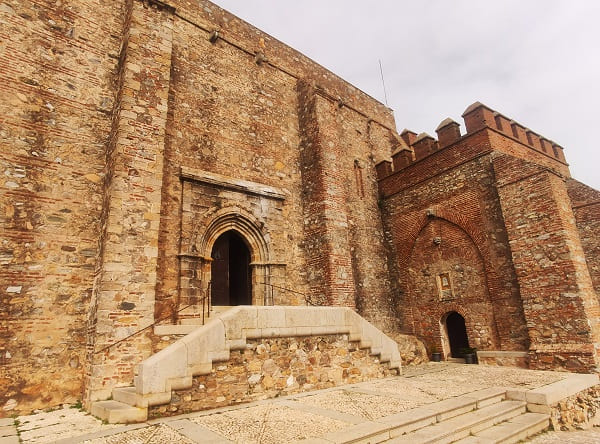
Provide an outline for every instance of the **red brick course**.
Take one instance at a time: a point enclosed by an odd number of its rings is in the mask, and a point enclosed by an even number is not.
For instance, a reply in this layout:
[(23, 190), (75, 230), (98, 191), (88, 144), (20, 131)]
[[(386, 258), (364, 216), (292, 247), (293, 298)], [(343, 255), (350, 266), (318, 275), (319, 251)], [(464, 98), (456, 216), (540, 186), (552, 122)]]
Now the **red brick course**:
[[(2, 167), (0, 229), (0, 416), (66, 402), (106, 398), (114, 385), (131, 384), (134, 366), (160, 346), (150, 330), (100, 354), (94, 352), (166, 316), (175, 323), (198, 314), (198, 308), (178, 315), (176, 311), (206, 294), (210, 285), (211, 249), (217, 237), (231, 228), (244, 238), (251, 256), (252, 301), (257, 304), (305, 304), (305, 296), (314, 303), (350, 306), (386, 332), (411, 332), (448, 352), (442, 320), (450, 310), (463, 314), (472, 344), (483, 350), (529, 351), (533, 367), (593, 370), (597, 359), (593, 344), (599, 342), (597, 293), (600, 285), (599, 193), (571, 179), (561, 146), (481, 104), (473, 104), (464, 114), (467, 134), (461, 135), (457, 123), (446, 119), (437, 129), (439, 141), (407, 130), (397, 136), (392, 111), (299, 53), (207, 1), (79, 0), (60, 3), (44, 0), (6, 0), (0, 8), (2, 49), (0, 56), (0, 163)], [(452, 288), (439, 288), (445, 274)]]

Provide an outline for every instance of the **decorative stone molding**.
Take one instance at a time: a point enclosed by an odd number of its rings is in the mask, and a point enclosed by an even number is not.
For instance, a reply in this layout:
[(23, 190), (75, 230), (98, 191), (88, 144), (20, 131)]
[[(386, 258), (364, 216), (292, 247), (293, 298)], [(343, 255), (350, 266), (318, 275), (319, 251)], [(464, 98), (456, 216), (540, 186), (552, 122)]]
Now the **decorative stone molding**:
[(190, 180), (209, 184), (224, 188), (265, 197), (278, 200), (286, 200), (286, 193), (281, 189), (258, 183), (234, 178), (218, 174), (186, 167), (182, 165), (180, 174), (182, 178)]

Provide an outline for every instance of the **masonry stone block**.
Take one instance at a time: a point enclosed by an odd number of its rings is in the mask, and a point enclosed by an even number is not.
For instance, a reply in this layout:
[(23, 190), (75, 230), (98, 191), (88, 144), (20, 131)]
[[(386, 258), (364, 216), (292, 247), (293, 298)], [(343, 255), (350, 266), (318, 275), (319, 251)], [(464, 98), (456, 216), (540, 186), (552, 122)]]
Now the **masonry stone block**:
[[(0, 395), (0, 406), (15, 398), (17, 415), (52, 406), (83, 396), (85, 404), (110, 396), (112, 388), (130, 384), (137, 366), (208, 316), (208, 298), (220, 284), (213, 248), (220, 235), (233, 231), (241, 237), (248, 254), (249, 307), (239, 307), (199, 334), (204, 337), (180, 343), (173, 357), (179, 378), (188, 378), (178, 357), (186, 347), (187, 368), (205, 371), (211, 359), (241, 348), (247, 339), (344, 334), (395, 363), (400, 361), (393, 343), (378, 336), (371, 327), (393, 334), (410, 334), (450, 355), (449, 339), (440, 327), (452, 312), (464, 317), (469, 345), (483, 351), (527, 353), (527, 357), (487, 356), (489, 362), (574, 371), (596, 371), (600, 360), (594, 344), (600, 342), (598, 192), (572, 179), (561, 146), (477, 102), (464, 111), (467, 134), (461, 136), (455, 122), (445, 121), (438, 127), (439, 142), (407, 130), (398, 136), (392, 111), (298, 52), (206, 1), (71, 0), (66, 10), (59, 2), (22, 0), (2, 10), (3, 51), (0, 55), (0, 114), (3, 120), (0, 155), (2, 208), (0, 222), (2, 281), (0, 288), (0, 350), (5, 388)], [(263, 38), (269, 63), (255, 64), (256, 42)], [(158, 367), (141, 367), (142, 372), (168, 375)], [(409, 155), (415, 143), (422, 148), (417, 162)], [(52, 55), (39, 50), (41, 31)], [(215, 44), (206, 30), (224, 30)], [(310, 306), (307, 311), (283, 306)]]

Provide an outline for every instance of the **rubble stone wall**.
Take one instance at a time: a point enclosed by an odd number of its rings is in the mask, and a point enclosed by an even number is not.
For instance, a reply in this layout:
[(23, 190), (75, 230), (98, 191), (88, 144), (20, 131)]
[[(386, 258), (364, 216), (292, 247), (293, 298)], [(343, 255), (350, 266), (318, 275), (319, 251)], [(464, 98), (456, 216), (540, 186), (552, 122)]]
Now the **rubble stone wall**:
[(600, 386), (594, 386), (582, 392), (564, 399), (555, 405), (551, 406), (550, 417), (551, 424), (554, 430), (559, 431), (569, 431), (579, 429), (584, 429), (597, 425), (600, 419), (598, 416), (600, 409)]
[(600, 192), (578, 181), (572, 179), (567, 181), (567, 188), (573, 211), (576, 221), (577, 228), (584, 252), (587, 265), (596, 294), (600, 296)]
[(72, 2), (7, 0), (0, 3), (0, 113), (0, 162), (2, 174), (0, 183), (0, 416), (24, 413), (36, 409), (82, 398), (83, 376), (86, 359), (86, 321), (92, 298), (93, 279), (99, 255), (105, 160), (115, 101), (114, 75), (118, 68), (125, 2), (86, 0)]
[[(455, 311), (464, 316), (471, 346), (484, 350), (527, 350), (528, 338), (519, 296), (519, 289), (511, 262), (510, 251), (497, 195), (493, 187), (493, 173), (490, 168), (490, 155), (486, 153), (488, 142), (483, 133), (478, 133), (473, 138), (441, 150), (380, 181), (380, 187), (384, 196), (383, 211), (386, 229), (394, 248), (397, 260), (395, 272), (401, 284), (396, 302), (403, 331), (417, 336), (429, 346), (449, 353), (444, 323), (445, 314)], [(440, 280), (446, 273), (451, 288), (443, 291)]]
[(386, 364), (379, 363), (376, 357), (370, 356), (368, 349), (359, 349), (355, 343), (349, 343), (347, 335), (329, 335), (325, 336), (265, 339), (248, 341), (248, 347), (244, 350), (232, 351), (228, 361), (214, 364), (210, 375), (194, 377), (192, 389), (173, 392), (172, 400), (169, 405), (150, 407), (149, 417), (165, 416), (253, 401), (380, 378), (396, 374), (396, 370), (389, 370)]

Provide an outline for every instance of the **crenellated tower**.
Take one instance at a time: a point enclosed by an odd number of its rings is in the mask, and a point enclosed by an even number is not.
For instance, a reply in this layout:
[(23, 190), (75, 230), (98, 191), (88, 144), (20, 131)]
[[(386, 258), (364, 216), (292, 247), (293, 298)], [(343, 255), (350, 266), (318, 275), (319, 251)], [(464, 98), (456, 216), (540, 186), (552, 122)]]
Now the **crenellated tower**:
[(593, 371), (597, 368), (600, 334), (598, 297), (592, 284), (592, 276), (596, 276), (594, 245), (587, 233), (583, 243), (579, 227), (585, 226), (588, 231), (596, 219), (576, 209), (570, 196), (585, 191), (571, 179), (562, 146), (477, 101), (463, 112), (466, 134), (461, 134), (459, 123), (447, 117), (436, 128), (437, 139), (427, 134), (405, 130), (400, 134), (401, 144), (385, 159), (376, 164), (385, 225), (397, 258), (395, 271), (401, 287), (396, 297), (403, 329), (444, 350), (447, 355), (455, 353), (454, 320), (459, 319), (467, 339), (463, 345), (479, 348), (482, 360), (494, 363), (507, 363), (541, 369), (561, 368), (572, 371)]

